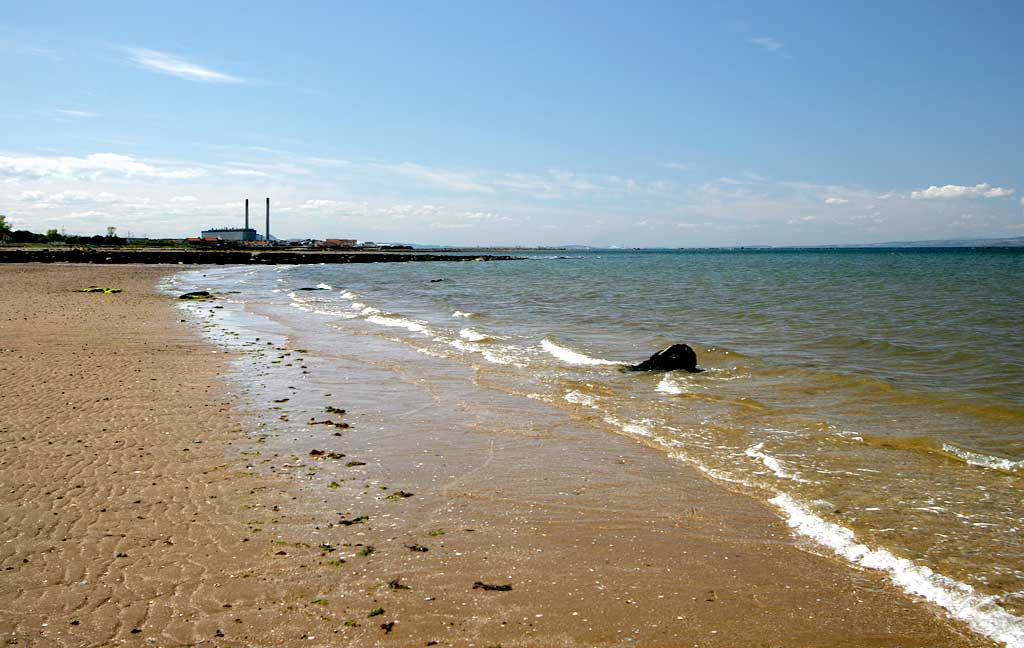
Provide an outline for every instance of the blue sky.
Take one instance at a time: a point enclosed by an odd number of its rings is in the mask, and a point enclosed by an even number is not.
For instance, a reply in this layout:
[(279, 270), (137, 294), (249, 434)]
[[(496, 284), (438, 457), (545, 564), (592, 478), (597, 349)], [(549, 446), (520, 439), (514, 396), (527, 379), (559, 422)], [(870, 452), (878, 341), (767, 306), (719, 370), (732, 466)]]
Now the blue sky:
[(190, 3), (56, 2), (6, 3), (0, 15), (0, 210), (17, 227), (95, 234), (112, 225), (136, 235), (179, 236), (241, 221), (243, 199), (273, 198), (274, 234), (456, 244), (728, 245), (841, 243), (1024, 235), (1024, 38), (1024, 2), (650, 3), (301, 3)]

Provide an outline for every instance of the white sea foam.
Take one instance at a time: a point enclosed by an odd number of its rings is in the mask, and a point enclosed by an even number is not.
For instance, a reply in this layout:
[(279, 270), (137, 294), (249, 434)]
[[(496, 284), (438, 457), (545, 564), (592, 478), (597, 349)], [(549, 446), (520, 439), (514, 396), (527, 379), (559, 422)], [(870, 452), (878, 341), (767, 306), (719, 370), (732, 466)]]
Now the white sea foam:
[(509, 365), (523, 368), (529, 366), (522, 360), (519, 347), (505, 346), (503, 347), (490, 347), (481, 350), (481, 354), (488, 362), (501, 365)]
[(799, 533), (831, 549), (838, 555), (857, 565), (886, 572), (895, 584), (910, 593), (921, 597), (946, 609), (950, 615), (964, 622), (977, 633), (1004, 644), (1009, 648), (1024, 648), (1024, 620), (1000, 607), (993, 597), (980, 594), (970, 586), (899, 557), (884, 549), (873, 549), (859, 542), (852, 531), (840, 525), (827, 521), (811, 512), (784, 492), (769, 500), (786, 514), (788, 524)]
[(339, 295), (342, 299), (351, 300), (356, 299), (357, 295), (350, 291), (346, 290)]
[(1024, 470), (1024, 460), (1013, 460), (971, 451), (949, 444), (943, 444), (942, 450), (959, 458), (968, 464), (991, 469), (1008, 472), (1016, 472)]
[(488, 339), (488, 336), (480, 333), (470, 328), (464, 328), (459, 331), (459, 335), (464, 339), (473, 342), (480, 342)]
[(619, 428), (624, 432), (628, 434), (649, 438), (653, 438), (657, 440), (668, 448), (669, 444), (656, 436), (650, 426), (651, 421), (645, 420), (623, 422), (611, 416), (606, 416), (604, 420), (609, 424)]
[(785, 469), (780, 461), (762, 451), (764, 443), (762, 442), (746, 449), (744, 453), (748, 456), (759, 460), (778, 477), (807, 484), (807, 480), (801, 478)]
[(602, 365), (624, 365), (629, 363), (594, 358), (559, 345), (545, 338), (541, 343), (541, 347), (547, 352), (553, 356), (564, 362), (575, 365), (591, 366)]
[(316, 285), (316, 288), (323, 290), (332, 290), (333, 288), (334, 287), (329, 284), (324, 283), (320, 283)]
[(596, 400), (591, 396), (575, 390), (566, 393), (562, 398), (569, 403), (581, 405), (589, 407), (596, 407)]
[[(303, 311), (328, 316), (335, 316), (338, 314), (331, 311), (313, 307), (305, 303), (297, 301), (289, 305)], [(344, 315), (342, 317), (348, 317), (350, 316)]]
[(665, 393), (673, 395), (677, 395), (687, 392), (684, 388), (667, 373), (661, 380), (656, 388), (657, 392)]
[(430, 334), (424, 323), (407, 319), (402, 317), (372, 314), (366, 318), (366, 321), (387, 327), (404, 328), (412, 332)]
[(476, 317), (477, 315), (476, 313), (460, 311), (461, 310), (457, 310), (452, 313), (452, 317), (459, 318), (467, 318)]

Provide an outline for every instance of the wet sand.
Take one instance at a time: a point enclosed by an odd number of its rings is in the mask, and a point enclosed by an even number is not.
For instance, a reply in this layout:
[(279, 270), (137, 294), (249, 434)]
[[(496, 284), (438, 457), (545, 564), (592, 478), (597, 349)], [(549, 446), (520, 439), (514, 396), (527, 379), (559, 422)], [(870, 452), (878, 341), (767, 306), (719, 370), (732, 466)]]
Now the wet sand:
[[(514, 429), (466, 429), (416, 417), (418, 392), (381, 393), (379, 398), (402, 397), (407, 415), (381, 427), (360, 424), (359, 413), (325, 415), (323, 406), (350, 407), (340, 387), (327, 403), (319, 394), (281, 394), (292, 417), (350, 419), (354, 427), (315, 426), (316, 444), (302, 438), (291, 457), (256, 442), (245, 408), (275, 406), (234, 397), (220, 377), (229, 371), (227, 356), (206, 344), (153, 285), (168, 268), (133, 266), (8, 265), (0, 268), (5, 296), (0, 326), (0, 641), (17, 646), (197, 645), (228, 646), (981, 646), (990, 645), (927, 604), (912, 601), (878, 576), (802, 551), (782, 521), (754, 500), (727, 492), (692, 470), (627, 439), (587, 432), (553, 433), (554, 423), (536, 414)], [(316, 478), (314, 466), (352, 475), (331, 488)], [(84, 294), (71, 291), (91, 284), (123, 288), (120, 294)], [(381, 392), (369, 371), (350, 391)]]

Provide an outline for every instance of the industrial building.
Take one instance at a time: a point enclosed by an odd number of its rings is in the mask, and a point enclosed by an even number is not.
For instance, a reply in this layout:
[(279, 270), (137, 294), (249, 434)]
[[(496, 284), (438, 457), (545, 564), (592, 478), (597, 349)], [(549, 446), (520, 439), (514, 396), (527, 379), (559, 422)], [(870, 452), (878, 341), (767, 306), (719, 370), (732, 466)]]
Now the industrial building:
[(225, 241), (255, 241), (261, 239), (255, 229), (247, 228), (213, 228), (202, 231), (201, 236), (204, 239), (219, 239)]
[(317, 241), (313, 244), (317, 247), (326, 248), (353, 248), (357, 246), (357, 240), (353, 239), (326, 239), (321, 241)]
[(266, 217), (265, 232), (262, 238), (256, 230), (249, 227), (249, 200), (245, 198), (244, 209), (244, 228), (214, 228), (203, 230), (200, 237), (207, 242), (217, 241), (226, 242), (241, 242), (270, 241), (270, 199), (269, 196), (266, 200)]

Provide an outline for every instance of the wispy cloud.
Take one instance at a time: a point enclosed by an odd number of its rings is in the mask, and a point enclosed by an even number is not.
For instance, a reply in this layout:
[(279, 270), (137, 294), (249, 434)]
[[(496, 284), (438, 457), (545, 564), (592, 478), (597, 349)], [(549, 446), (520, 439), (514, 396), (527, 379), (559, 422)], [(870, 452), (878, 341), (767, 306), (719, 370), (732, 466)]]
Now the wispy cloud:
[(56, 109), (57, 113), (67, 116), (82, 118), (91, 118), (100, 116), (100, 114), (95, 112), (69, 109)]
[(245, 79), (217, 71), (189, 61), (177, 56), (155, 50), (140, 48), (126, 48), (125, 51), (131, 61), (144, 68), (160, 73), (191, 81), (211, 83), (244, 83)]
[(354, 163), (344, 159), (331, 158), (313, 157), (308, 159), (309, 163), (319, 166), (333, 167), (350, 166)]
[(825, 204), (834, 205), (839, 205), (848, 203), (849, 201), (848, 199), (836, 197), (829, 197), (824, 200)]
[(459, 191), (490, 193), (494, 191), (493, 187), (478, 182), (469, 174), (462, 172), (430, 167), (408, 162), (398, 164), (373, 164), (378, 168), (390, 171), (411, 178), (442, 186), (452, 190)]
[(224, 170), (225, 174), (232, 176), (263, 177), (268, 176), (264, 172), (252, 169), (241, 169), (229, 168)]
[(174, 179), (189, 179), (204, 175), (205, 171), (200, 168), (175, 165), (150, 163), (131, 156), (109, 153), (95, 153), (84, 157), (64, 156), (0, 156), (0, 177), (45, 178), (56, 178), (90, 180), (111, 176)]
[(685, 164), (676, 162), (667, 162), (662, 165), (666, 168), (672, 169), (678, 171), (686, 171), (690, 170), (690, 165)]
[(926, 189), (911, 191), (911, 199), (943, 199), (966, 198), (992, 198), (1009, 197), (1014, 193), (1014, 189), (995, 187), (987, 183), (980, 183), (974, 186), (947, 185), (941, 186), (930, 186)]
[(781, 50), (785, 47), (785, 43), (770, 37), (757, 37), (747, 40), (752, 44), (768, 51), (775, 52)]

